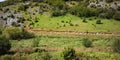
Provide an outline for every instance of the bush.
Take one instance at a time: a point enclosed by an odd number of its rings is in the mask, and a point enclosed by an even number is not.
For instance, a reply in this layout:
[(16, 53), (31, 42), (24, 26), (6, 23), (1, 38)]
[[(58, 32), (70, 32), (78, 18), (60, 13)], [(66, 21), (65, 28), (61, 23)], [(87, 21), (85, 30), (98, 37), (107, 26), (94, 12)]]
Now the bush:
[(9, 27), (7, 28), (3, 31), (4, 35), (10, 39), (20, 39), (22, 34), (22, 30), (18, 28), (13, 27)]
[(116, 12), (114, 16), (112, 17), (115, 19), (120, 21), (120, 12)]
[(66, 12), (64, 10), (56, 9), (52, 12), (52, 16), (61, 16), (66, 14)]
[(52, 56), (47, 52), (43, 52), (42, 57), (43, 60), (51, 60)]
[(28, 32), (24, 29), (22, 29), (22, 34), (21, 39), (27, 39), (35, 37), (36, 36), (32, 33)]
[(120, 11), (120, 6), (119, 7), (118, 5), (117, 10)]
[(114, 52), (116, 52), (120, 53), (120, 39), (115, 39), (112, 46)]
[(101, 13), (101, 15), (100, 13), (98, 17), (102, 18), (106, 18), (106, 13)]
[(3, 31), (4, 35), (10, 39), (16, 39), (14, 40), (19, 39), (25, 39), (34, 37), (34, 34), (27, 32), (25, 29), (13, 27), (9, 27), (7, 28)]
[(87, 23), (86, 18), (85, 20), (84, 18), (82, 22)]
[(10, 24), (14, 27), (20, 27), (21, 25), (20, 24), (16, 22), (12, 22), (12, 24)]
[(77, 57), (77, 56), (74, 49), (72, 48), (66, 48), (63, 52), (63, 58), (66, 60), (79, 60)]
[(101, 20), (97, 20), (96, 23), (97, 24), (102, 24)]
[(106, 0), (106, 2), (110, 3), (111, 2), (116, 1), (114, 0)]
[(18, 5), (18, 10), (25, 11), (30, 7), (27, 5), (20, 5), (19, 7)]
[(10, 55), (3, 55), (5, 56), (1, 56), (0, 60), (12, 60), (12, 56)]
[(81, 17), (87, 17), (96, 16), (97, 14), (97, 10), (93, 8), (88, 8), (80, 6), (73, 6), (75, 7), (71, 7), (69, 11), (71, 14)]
[(40, 40), (33, 40), (33, 47), (38, 47), (39, 41)]
[(0, 34), (2, 34), (3, 29), (4, 28), (0, 27)]
[(2, 37), (0, 34), (0, 55), (7, 53), (11, 47), (11, 45), (9, 41), (6, 37), (2, 35)]
[(92, 40), (91, 42), (88, 38), (84, 38), (82, 44), (86, 47), (92, 47)]

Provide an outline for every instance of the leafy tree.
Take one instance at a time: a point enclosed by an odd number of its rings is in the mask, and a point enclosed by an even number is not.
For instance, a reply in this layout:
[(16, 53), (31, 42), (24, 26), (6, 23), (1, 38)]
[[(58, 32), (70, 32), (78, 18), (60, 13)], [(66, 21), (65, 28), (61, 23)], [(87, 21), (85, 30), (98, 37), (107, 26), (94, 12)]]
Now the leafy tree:
[(112, 9), (113, 8), (109, 9), (105, 9), (103, 8), (98, 10), (99, 12), (99, 17), (103, 18), (107, 18), (108, 19), (112, 18), (115, 13), (116, 10)]
[(0, 36), (0, 55), (7, 53), (11, 47), (11, 45), (9, 41), (5, 36), (1, 35)]
[(21, 5), (17, 8), (19, 9), (17, 10), (26, 11), (27, 7), (28, 8), (30, 7), (27, 5)]
[(39, 42), (40, 41), (36, 39), (34, 40), (33, 41), (33, 47), (38, 47)]
[(79, 60), (77, 57), (77, 56), (74, 49), (72, 48), (66, 48), (63, 52), (63, 58), (66, 60)]
[(97, 20), (96, 23), (97, 24), (102, 24), (101, 20)]
[(21, 28), (9, 27), (7, 28), (3, 31), (5, 36), (6, 36), (10, 39), (20, 39), (22, 34), (22, 30), (19, 29)]
[(82, 44), (86, 47), (92, 47), (92, 40), (91, 42), (88, 38), (84, 38)]
[(3, 29), (4, 28), (0, 27), (0, 36), (2, 33)]
[(64, 10), (56, 9), (52, 12), (52, 16), (61, 16), (66, 14), (66, 12)]
[(34, 37), (34, 34), (27, 32), (25, 29), (13, 27), (7, 27), (3, 32), (5, 36), (6, 36), (10, 39), (16, 39), (14, 40), (19, 39), (25, 39)]
[(114, 16), (112, 17), (115, 19), (120, 21), (120, 12), (116, 12)]
[(104, 0), (109, 3), (114, 1), (116, 0)]
[(87, 17), (96, 16), (97, 14), (97, 10), (92, 8), (88, 8), (80, 6), (73, 6), (75, 7), (71, 7), (69, 11), (71, 14), (81, 17)]
[(52, 56), (47, 52), (46, 52), (42, 54), (42, 59), (45, 60), (51, 60)]

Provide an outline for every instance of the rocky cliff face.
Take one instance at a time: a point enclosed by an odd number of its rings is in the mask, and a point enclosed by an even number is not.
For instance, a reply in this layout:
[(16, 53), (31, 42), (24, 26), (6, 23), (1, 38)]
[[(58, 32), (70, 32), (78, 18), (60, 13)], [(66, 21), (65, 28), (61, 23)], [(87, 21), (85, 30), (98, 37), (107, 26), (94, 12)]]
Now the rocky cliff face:
[(99, 0), (97, 1), (93, 0), (95, 1), (89, 1), (89, 3), (88, 7), (97, 8), (109, 8), (118, 9), (116, 8), (120, 7), (120, 2), (118, 1), (116, 1), (109, 3), (104, 0), (103, 1)]

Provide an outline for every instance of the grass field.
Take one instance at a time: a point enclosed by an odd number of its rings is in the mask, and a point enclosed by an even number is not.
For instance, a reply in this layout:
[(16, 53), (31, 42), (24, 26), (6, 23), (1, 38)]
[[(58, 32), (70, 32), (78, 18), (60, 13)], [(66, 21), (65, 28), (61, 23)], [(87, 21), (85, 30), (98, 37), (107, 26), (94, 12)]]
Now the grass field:
[[(115, 38), (119, 38), (120, 37), (110, 36), (101, 36), (85, 35), (79, 36), (79, 34), (76, 38), (76, 36), (63, 36), (65, 35), (61, 36), (63, 35), (56, 36), (52, 35), (54, 36), (40, 36), (30, 39), (24, 39), (19, 41), (13, 40), (11, 40), (12, 47), (13, 51), (16, 47), (16, 49), (18, 48), (17, 52), (21, 52), (22, 53), (17, 53), (14, 55), (12, 56), (17, 58), (19, 57), (30, 60), (36, 60), (34, 59), (40, 60), (38, 59), (43, 60), (45, 60), (46, 57), (51, 59), (52, 60), (64, 60), (64, 57), (63, 59), (62, 55), (64, 48), (69, 47), (71, 47), (75, 49), (76, 51), (76, 53), (79, 57), (80, 58), (84, 60), (88, 60), (86, 59), (93, 60), (118, 60), (120, 59), (119, 55), (120, 57), (120, 54), (119, 53), (115, 53), (111, 52), (108, 48), (111, 48), (112, 42), (113, 42)], [(48, 51), (46, 52), (32, 52), (28, 54), (26, 52), (30, 51), (29, 50), (31, 51), (32, 49), (30, 48), (37, 48), (32, 45), (36, 43), (32, 43), (35, 41), (38, 42), (38, 46), (37, 46), (38, 48), (43, 47), (47, 47), (44, 49)], [(91, 40), (93, 44), (93, 47), (87, 48), (84, 47), (82, 43), (83, 39), (84, 38), (89, 38), (89, 40)], [(22, 56), (16, 56), (20, 54)], [(26, 48), (24, 49), (23, 49), (21, 48)], [(57, 47), (58, 49), (55, 48)], [(27, 49), (28, 50), (24, 50), (26, 49)]]
[[(86, 39), (86, 36), (73, 37), (69, 37), (65, 36), (67, 37), (63, 36), (38, 36), (40, 37), (36, 37), (31, 39), (25, 39), (24, 41), (24, 39), (20, 41), (12, 40), (11, 39), (12, 47), (21, 47), (19, 46), (26, 47), (32, 47), (33, 41), (36, 40), (37, 40), (38, 43), (39, 41), (38, 45), (39, 47), (46, 46), (50, 47), (48, 46), (53, 47), (85, 47), (82, 45), (82, 41), (85, 37)], [(88, 36), (89, 39), (93, 42), (93, 46), (96, 47), (110, 47), (112, 42), (113, 42), (113, 41), (115, 37), (110, 36), (112, 37), (104, 37), (94, 36), (91, 38)]]
[[(47, 0), (46, 1), (46, 2), (37, 4), (37, 2), (30, 3), (30, 4), (26, 2), (25, 4), (29, 4), (27, 5), (22, 7), (22, 3), (24, 3), (25, 2), (19, 3), (14, 4), (16, 5), (8, 6), (9, 13), (12, 13), (11, 16), (7, 16), (6, 18), (13, 18), (12, 14), (16, 14), (16, 12), (20, 12), (17, 14), (23, 15), (20, 17), (14, 17), (15, 18), (19, 18), (17, 19), (21, 20), (16, 22), (21, 22), (23, 28), (25, 29), (21, 29), (19, 34), (19, 30), (15, 30), (11, 28), (9, 33), (9, 27), (7, 33), (7, 27), (3, 32), (1, 28), (0, 35), (5, 35), (9, 40), (11, 44), (11, 48), (10, 49), (6, 54), (0, 55), (0, 60), (120, 60), (120, 49), (119, 45), (120, 41), (119, 42), (120, 36), (120, 21), (119, 21), (112, 19), (107, 19), (96, 17), (80, 17), (72, 15), (71, 15), (69, 11), (64, 15), (55, 17), (51, 16), (53, 11), (51, 11), (54, 7), (51, 6), (51, 3), (47, 2)], [(0, 44), (3, 48), (3, 52), (5, 48), (6, 50), (8, 46), (5, 46), (5, 47)], [(102, 22), (101, 24), (97, 24), (96, 21), (98, 21), (98, 20)], [(72, 48), (64, 52), (65, 48)], [(80, 59), (70, 59), (73, 58), (73, 57), (78, 58)], [(1, 14), (0, 15), (3, 14), (3, 13), (4, 12), (0, 11)], [(16, 40), (12, 40), (14, 36)], [(4, 40), (4, 38), (1, 38), (1, 40)], [(30, 38), (31, 34), (33, 37)], [(88, 45), (90, 46), (85, 46), (85, 44)], [(69, 59), (64, 59), (68, 57)], [(8, 44), (3, 44), (3, 45), (7, 45)], [(63, 55), (67, 55), (68, 56), (63, 56)], [(82, 12), (86, 12), (88, 11), (84, 11)], [(11, 24), (14, 25), (14, 23)], [(0, 42), (0, 43), (4, 43), (2, 42)], [(2, 51), (1, 49), (0, 53)], [(61, 5), (60, 8), (62, 7)], [(5, 10), (4, 8), (3, 11)], [(43, 4), (43, 8), (42, 6)], [(115, 42), (116, 40), (116, 44)]]
[[(47, 16), (36, 14), (36, 16), (33, 16), (38, 19), (38, 22), (37, 23), (33, 21), (36, 19), (32, 19), (32, 23), (34, 23), (34, 25), (32, 25), (32, 28), (36, 30), (36, 29), (39, 30), (50, 30), (65, 31), (74, 31), (87, 32), (85, 31), (92, 32), (119, 32), (120, 30), (119, 26), (120, 28), (120, 23), (118, 21), (111, 19), (105, 19), (93, 17), (88, 18), (80, 17), (82, 18), (78, 17), (68, 14), (64, 16), (54, 17)], [(96, 24), (97, 19), (98, 20), (101, 20), (103, 24)], [(88, 22), (86, 23), (81, 21), (85, 20), (84, 19)]]

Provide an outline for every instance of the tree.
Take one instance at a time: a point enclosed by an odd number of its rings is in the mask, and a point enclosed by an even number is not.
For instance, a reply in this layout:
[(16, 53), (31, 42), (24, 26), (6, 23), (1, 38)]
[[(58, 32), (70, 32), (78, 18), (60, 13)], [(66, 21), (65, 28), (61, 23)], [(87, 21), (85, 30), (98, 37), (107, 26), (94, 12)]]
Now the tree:
[(5, 36), (1, 35), (0, 36), (0, 55), (7, 53), (10, 49), (11, 47), (11, 45), (9, 41)]
[(96, 16), (97, 14), (97, 10), (93, 8), (89, 8), (81, 6), (73, 6), (75, 7), (71, 7), (69, 11), (71, 14), (81, 17), (87, 17)]
[(56, 9), (52, 12), (52, 16), (61, 16), (66, 14), (66, 12), (64, 10)]
[(114, 16), (112, 17), (115, 19), (120, 21), (120, 12), (116, 12)]
[(15, 39), (13, 40), (20, 39), (26, 39), (34, 37), (34, 34), (32, 33), (27, 32), (25, 29), (21, 28), (12, 27), (8, 27), (6, 28), (5, 28), (3, 32), (5, 36), (6, 36), (10, 39)]
[(88, 38), (84, 38), (82, 44), (86, 47), (92, 47), (92, 40), (91, 42)]
[(96, 23), (97, 24), (102, 24), (101, 20), (97, 20)]
[(66, 60), (79, 60), (79, 57), (78, 59), (74, 49), (72, 48), (66, 48), (63, 52), (63, 58)]
[(106, 0), (106, 2), (110, 3), (111, 2), (116, 1), (114, 0)]

